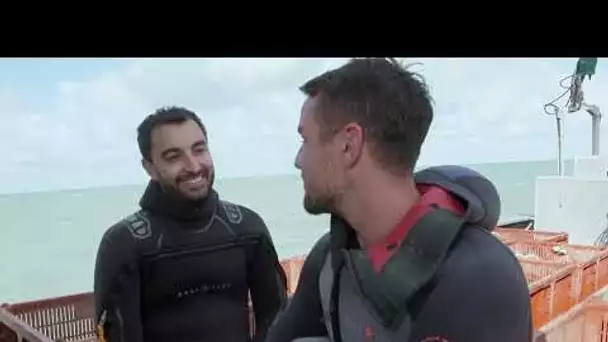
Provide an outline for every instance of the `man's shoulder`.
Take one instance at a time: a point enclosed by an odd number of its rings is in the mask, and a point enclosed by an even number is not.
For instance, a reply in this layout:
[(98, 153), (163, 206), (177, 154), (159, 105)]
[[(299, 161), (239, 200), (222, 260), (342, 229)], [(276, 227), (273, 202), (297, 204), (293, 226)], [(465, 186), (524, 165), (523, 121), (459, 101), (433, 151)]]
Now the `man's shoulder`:
[(221, 212), (231, 224), (241, 224), (246, 217), (261, 217), (258, 213), (251, 209), (243, 205), (239, 204), (226, 200), (220, 200), (219, 205)]
[(98, 246), (98, 262), (103, 263), (120, 263), (138, 255), (143, 250), (155, 244), (153, 232), (153, 228), (150, 222), (150, 219), (145, 211), (138, 211), (124, 217), (113, 224), (104, 232)]
[(422, 302), (418, 304), (419, 310), (413, 335), (420, 341), (429, 336), (446, 336), (446, 340), (452, 339), (466, 341), (488, 341), (491, 335), (496, 341), (529, 341), (532, 329), (532, 319), (527, 282), (521, 265), (510, 249), (486, 230), (473, 227), (464, 230), (461, 236), (447, 257)]
[(315, 243), (308, 254), (306, 258), (306, 263), (312, 265), (320, 270), (323, 266), (330, 251), (331, 245), (331, 234), (328, 232), (322, 235)]
[(491, 272), (499, 274), (504, 274), (507, 278), (515, 276), (514, 281), (525, 281), (523, 271), (520, 263), (511, 249), (488, 231), (484, 229), (476, 227), (471, 227), (464, 230), (460, 238), (447, 258), (445, 269), (460, 273), (481, 272)]
[(330, 232), (326, 232), (320, 237), (319, 237), (313, 246), (312, 250), (311, 248), (311, 253), (319, 253), (324, 255), (328, 253), (330, 249), (331, 245), (331, 234)]
[(104, 234), (104, 238), (113, 240), (118, 239), (126, 239), (145, 240), (149, 238), (153, 235), (153, 228), (149, 218), (147, 212), (143, 210), (139, 210), (128, 215), (122, 218), (109, 227)]
[[(440, 279), (443, 278), (447, 282), (453, 284), (457, 283), (468, 284), (467, 287), (476, 289), (481, 292), (488, 291), (492, 293), (501, 293), (502, 298), (510, 298), (510, 305), (515, 306), (519, 303), (528, 304), (529, 295), (526, 277), (522, 266), (511, 249), (488, 231), (480, 228), (473, 227), (465, 230), (454, 248), (445, 261), (440, 272)], [(522, 299), (520, 301), (512, 300), (516, 298)]]
[(269, 234), (264, 220), (260, 214), (250, 207), (225, 200), (221, 200), (219, 204), (219, 213), (230, 225), (239, 227), (239, 231), (244, 233), (263, 234)]

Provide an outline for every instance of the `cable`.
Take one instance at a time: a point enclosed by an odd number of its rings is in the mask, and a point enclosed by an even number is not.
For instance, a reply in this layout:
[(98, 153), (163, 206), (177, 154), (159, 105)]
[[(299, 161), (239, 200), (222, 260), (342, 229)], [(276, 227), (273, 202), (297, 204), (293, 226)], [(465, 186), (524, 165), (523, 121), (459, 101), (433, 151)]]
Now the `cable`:
[[(559, 81), (559, 85), (562, 89), (566, 90), (556, 98), (543, 106), (546, 115), (556, 116), (559, 112), (560, 106), (554, 104), (561, 99), (567, 94), (573, 90), (574, 86), (572, 83), (569, 85), (564, 85), (564, 81), (575, 78), (575, 74), (571, 74), (563, 78)], [(561, 108), (566, 108), (570, 103), (570, 98), (568, 98), (567, 103)], [(551, 110), (548, 109), (551, 108)]]
[[(555, 117), (556, 122), (558, 151), (558, 175), (563, 177), (563, 170), (564, 168), (562, 154), (562, 142), (563, 136), (562, 123), (563, 115), (561, 115), (570, 104), (571, 100), (575, 98), (573, 92), (577, 92), (576, 79), (576, 72), (563, 78), (559, 82), (559, 86), (566, 90), (552, 101), (544, 105), (543, 109), (546, 114)], [(560, 108), (556, 103), (569, 93), (570, 94), (564, 106)], [(570, 85), (566, 86), (564, 82), (570, 79)]]
[(562, 83), (566, 80), (571, 79), (576, 75), (574, 74), (570, 75), (569, 75), (561, 79), (559, 82), (560, 87), (562, 87), (562, 89), (566, 89), (570, 90), (571, 86), (572, 85), (565, 85)]

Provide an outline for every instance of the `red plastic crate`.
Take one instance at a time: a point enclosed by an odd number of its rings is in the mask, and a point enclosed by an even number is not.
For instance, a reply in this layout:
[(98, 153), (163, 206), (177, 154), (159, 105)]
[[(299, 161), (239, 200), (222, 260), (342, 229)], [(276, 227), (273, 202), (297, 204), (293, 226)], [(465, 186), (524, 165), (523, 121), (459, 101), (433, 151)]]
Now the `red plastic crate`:
[(93, 298), (91, 293), (85, 293), (74, 295), (36, 301), (19, 303), (5, 306), (5, 309), (13, 315), (20, 321), (49, 337), (51, 341), (61, 340), (62, 341), (96, 341), (93, 316), (94, 318), (94, 313)]
[[(83, 342), (96, 341), (94, 321), (94, 306), (92, 293), (84, 293), (75, 295), (7, 305), (0, 307), (0, 342), (20, 342), (20, 336), (31, 342), (51, 342), (55, 341), (74, 342)], [(288, 259), (281, 260), (281, 264), (285, 271), (287, 276), (290, 296), (294, 292), (298, 282), (302, 266), (304, 262), (305, 257), (295, 257)], [(250, 306), (250, 326), (253, 334), (255, 319)]]
[(24, 322), (20, 320), (8, 311), (4, 305), (0, 307), (0, 342), (55, 342), (47, 336), (44, 336), (43, 334)]

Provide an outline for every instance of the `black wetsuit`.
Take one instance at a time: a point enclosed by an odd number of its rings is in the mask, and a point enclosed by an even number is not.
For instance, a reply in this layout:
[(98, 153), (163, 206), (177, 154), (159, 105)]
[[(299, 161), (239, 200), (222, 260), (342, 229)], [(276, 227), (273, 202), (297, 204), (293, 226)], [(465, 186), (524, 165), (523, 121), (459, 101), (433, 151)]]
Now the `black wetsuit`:
[(181, 201), (165, 193), (156, 182), (151, 182), (140, 202), (141, 210), (116, 224), (106, 232), (100, 244), (96, 261), (94, 287), (96, 316), (104, 325), (106, 339), (110, 342), (149, 342), (154, 341), (191, 342), (241, 342), (250, 340), (249, 333), (248, 292), (250, 291), (256, 321), (254, 341), (263, 341), (270, 324), (286, 301), (286, 280), (265, 222), (251, 209), (219, 200), (218, 194), (213, 190), (205, 201), (197, 204)]

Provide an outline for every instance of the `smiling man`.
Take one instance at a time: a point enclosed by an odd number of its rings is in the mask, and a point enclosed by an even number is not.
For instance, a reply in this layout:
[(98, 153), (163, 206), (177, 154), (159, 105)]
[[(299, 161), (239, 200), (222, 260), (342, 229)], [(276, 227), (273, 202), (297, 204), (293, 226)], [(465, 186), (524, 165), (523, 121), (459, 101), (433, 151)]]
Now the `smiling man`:
[(112, 342), (174, 341), (178, 342), (201, 341), (241, 342), (250, 340), (248, 297), (250, 292), (255, 314), (255, 335), (252, 341), (262, 341), (270, 324), (286, 300), (286, 282), (271, 237), (263, 220), (257, 213), (243, 206), (221, 200), (213, 187), (215, 172), (209, 148), (207, 131), (196, 114), (183, 107), (161, 108), (145, 119), (138, 128), (138, 140), (143, 166), (151, 179), (140, 201), (140, 210), (122, 220), (106, 231), (100, 244), (96, 261), (94, 287), (98, 334), (101, 340)]

